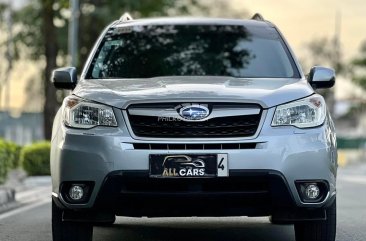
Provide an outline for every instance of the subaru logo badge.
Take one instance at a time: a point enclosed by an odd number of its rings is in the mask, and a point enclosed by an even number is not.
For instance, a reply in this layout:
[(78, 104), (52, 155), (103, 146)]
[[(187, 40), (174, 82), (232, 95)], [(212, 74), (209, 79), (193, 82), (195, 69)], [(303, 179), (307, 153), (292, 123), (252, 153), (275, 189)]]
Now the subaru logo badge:
[(200, 120), (205, 118), (210, 114), (208, 108), (202, 105), (196, 104), (189, 104), (191, 105), (186, 105), (179, 109), (179, 115), (183, 118), (189, 120)]

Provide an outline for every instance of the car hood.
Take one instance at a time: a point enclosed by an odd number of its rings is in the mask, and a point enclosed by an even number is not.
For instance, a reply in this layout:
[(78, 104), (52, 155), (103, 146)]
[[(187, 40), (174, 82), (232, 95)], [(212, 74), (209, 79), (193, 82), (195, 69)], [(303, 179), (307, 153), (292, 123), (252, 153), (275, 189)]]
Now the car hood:
[(264, 78), (258, 79), (242, 79), (226, 77), (178, 77), (160, 77), (144, 79), (95, 79), (82, 80), (72, 93), (82, 98), (102, 103), (120, 108), (126, 108), (130, 103), (143, 102), (147, 103), (151, 102), (172, 101), (176, 102), (209, 101), (226, 101), (254, 103), (260, 104), (265, 108), (267, 108), (311, 95), (314, 91), (310, 86), (305, 79), (279, 79), (281, 78), (269, 79)]

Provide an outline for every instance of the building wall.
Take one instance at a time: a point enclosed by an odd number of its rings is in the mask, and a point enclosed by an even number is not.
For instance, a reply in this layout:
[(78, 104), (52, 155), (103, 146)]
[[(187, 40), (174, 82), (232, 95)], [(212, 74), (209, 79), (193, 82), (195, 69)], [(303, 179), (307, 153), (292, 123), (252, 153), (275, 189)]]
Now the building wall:
[(20, 145), (25, 145), (31, 143), (35, 141), (42, 140), (44, 139), (43, 124), (43, 113), (30, 113), (24, 112), (17, 116), (12, 116), (5, 112), (0, 112), (0, 138), (4, 138), (4, 139), (13, 141)]

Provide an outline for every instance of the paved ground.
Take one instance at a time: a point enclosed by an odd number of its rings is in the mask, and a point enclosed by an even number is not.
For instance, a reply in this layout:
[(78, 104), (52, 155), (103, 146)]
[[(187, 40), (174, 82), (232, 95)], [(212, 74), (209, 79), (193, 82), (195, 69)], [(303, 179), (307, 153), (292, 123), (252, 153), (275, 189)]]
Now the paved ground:
[[(201, 241), (238, 241), (294, 241), (294, 235), (292, 226), (281, 226), (269, 224), (266, 218), (222, 218), (218, 219), (210, 218), (190, 218), (148, 219), (118, 218), (116, 224), (111, 227), (105, 228), (97, 227), (94, 231), (94, 241), (136, 241), (140, 240), (149, 241), (171, 241), (178, 240)], [(338, 191), (338, 228), (337, 241), (366, 241), (366, 164), (342, 168), (339, 172)], [(0, 241), (51, 241), (51, 235), (50, 210), (51, 206), (46, 192), (39, 197), (39, 202), (25, 205), (18, 209), (0, 215)]]

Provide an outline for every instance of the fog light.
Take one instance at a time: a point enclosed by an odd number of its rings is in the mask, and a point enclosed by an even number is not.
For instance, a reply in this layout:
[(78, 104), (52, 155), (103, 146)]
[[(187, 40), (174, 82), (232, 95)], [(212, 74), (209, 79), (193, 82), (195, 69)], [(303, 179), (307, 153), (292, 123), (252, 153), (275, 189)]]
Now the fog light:
[(318, 198), (320, 194), (320, 190), (318, 186), (315, 184), (310, 184), (306, 186), (305, 191), (306, 198), (313, 200), (317, 199)]
[(84, 190), (82, 186), (77, 185), (73, 185), (70, 189), (69, 191), (69, 195), (72, 200), (79, 200), (83, 198), (84, 194)]

